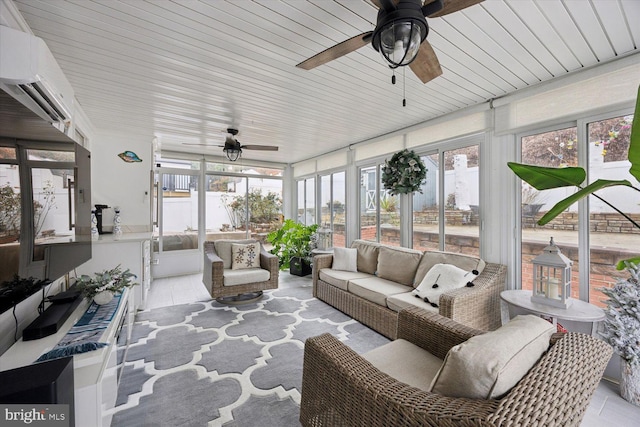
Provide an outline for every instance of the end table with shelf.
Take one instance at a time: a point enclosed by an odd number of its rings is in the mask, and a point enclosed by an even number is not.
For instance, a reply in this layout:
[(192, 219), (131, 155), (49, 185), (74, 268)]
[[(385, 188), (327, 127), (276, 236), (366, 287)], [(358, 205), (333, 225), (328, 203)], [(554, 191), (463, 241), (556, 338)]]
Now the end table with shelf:
[(532, 292), (529, 290), (508, 290), (500, 292), (501, 304), (502, 323), (505, 324), (510, 320), (509, 315), (509, 306), (518, 307), (531, 313), (550, 317), (554, 326), (557, 325), (557, 320), (564, 320), (578, 322), (592, 323), (591, 330), (593, 336), (596, 331), (598, 322), (605, 318), (604, 311), (600, 308), (594, 305), (581, 300), (572, 299), (572, 304), (567, 308), (560, 308), (531, 301)]

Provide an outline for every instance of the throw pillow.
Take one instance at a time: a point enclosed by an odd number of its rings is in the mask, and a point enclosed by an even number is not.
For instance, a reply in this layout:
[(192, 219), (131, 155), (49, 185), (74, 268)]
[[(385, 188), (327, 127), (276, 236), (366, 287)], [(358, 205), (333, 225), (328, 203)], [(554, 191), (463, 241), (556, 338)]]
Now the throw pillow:
[(332, 265), (332, 270), (341, 270), (346, 271), (357, 272), (357, 249), (353, 248), (343, 248), (337, 247), (333, 249), (334, 251)]
[(497, 330), (478, 335), (450, 349), (441, 368), (432, 382), (431, 391), (450, 397), (462, 397), (476, 399), (499, 399), (511, 390), (537, 362), (549, 347), (550, 339), (555, 330), (552, 324), (534, 315), (519, 315)]
[(232, 269), (232, 246), (234, 243), (241, 244), (255, 243), (257, 241), (252, 239), (238, 240), (223, 239), (219, 239), (214, 241), (214, 245), (216, 253), (222, 260), (224, 269)]
[(482, 259), (473, 256), (456, 253), (433, 251), (425, 251), (417, 270), (416, 274), (414, 287), (421, 283), (428, 271), (436, 264), (450, 264), (467, 271), (477, 271), (477, 275), (481, 274), (486, 264)]
[(358, 271), (370, 274), (375, 274), (377, 266), (379, 253), (380, 244), (362, 240), (354, 240), (351, 247), (356, 249), (358, 253), (357, 258), (357, 269)]
[(429, 270), (424, 278), (417, 288), (412, 291), (415, 296), (430, 304), (434, 307), (438, 307), (439, 298), (441, 294), (454, 289), (458, 289), (467, 286), (473, 286), (473, 281), (477, 276), (474, 271), (469, 272), (450, 264), (436, 264)]
[(259, 241), (254, 243), (246, 244), (238, 244), (236, 243), (232, 244), (232, 269), (235, 270), (239, 269), (256, 268), (260, 268), (260, 245)]
[(376, 275), (381, 278), (385, 279), (407, 286), (412, 286), (418, 265), (422, 256), (422, 252), (416, 250), (405, 248), (380, 246)]

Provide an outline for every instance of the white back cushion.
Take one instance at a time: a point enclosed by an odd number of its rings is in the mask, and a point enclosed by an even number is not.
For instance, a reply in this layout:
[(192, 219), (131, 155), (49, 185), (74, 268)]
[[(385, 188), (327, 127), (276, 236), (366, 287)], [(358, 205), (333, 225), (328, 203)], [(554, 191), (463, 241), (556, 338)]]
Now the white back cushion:
[(475, 336), (459, 345), (452, 347), (447, 354), (443, 365), (432, 383), (431, 391), (451, 397), (462, 397), (478, 399), (494, 399), (502, 397), (510, 391), (535, 364), (549, 347), (549, 341), (555, 329), (551, 323), (534, 315), (522, 315), (516, 317), (497, 330)]

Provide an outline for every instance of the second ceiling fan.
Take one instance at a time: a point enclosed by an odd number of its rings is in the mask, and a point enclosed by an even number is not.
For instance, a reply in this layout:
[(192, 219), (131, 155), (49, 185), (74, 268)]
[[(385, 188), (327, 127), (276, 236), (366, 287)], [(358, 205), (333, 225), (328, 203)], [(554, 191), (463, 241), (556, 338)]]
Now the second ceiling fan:
[[(243, 149), (267, 151), (278, 151), (278, 146), (266, 145), (243, 145), (234, 137), (239, 133), (238, 129), (233, 128), (229, 128), (225, 131), (229, 134), (226, 138), (224, 145), (218, 145), (218, 147), (222, 147), (227, 158), (232, 161), (236, 161), (241, 155)], [(185, 145), (202, 145), (207, 146), (211, 144), (195, 143), (182, 143)]]
[(343, 56), (371, 43), (375, 50), (380, 52), (391, 68), (395, 68), (408, 65), (414, 73), (425, 84), (443, 73), (434, 50), (426, 39), (428, 32), (428, 25), (425, 17), (439, 17), (479, 3), (484, 0), (425, 0), (423, 4), (422, 0), (370, 0), (373, 4), (379, 8), (375, 30), (358, 35), (325, 50), (298, 64), (297, 67), (308, 70)]

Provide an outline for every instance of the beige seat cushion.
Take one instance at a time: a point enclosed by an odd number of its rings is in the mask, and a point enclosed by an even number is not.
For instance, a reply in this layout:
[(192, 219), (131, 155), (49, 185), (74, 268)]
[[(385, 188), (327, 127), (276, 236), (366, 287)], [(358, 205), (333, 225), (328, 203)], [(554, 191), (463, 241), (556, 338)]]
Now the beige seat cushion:
[(417, 250), (401, 248), (381, 246), (379, 252), (377, 270), (377, 275), (381, 278), (386, 279), (408, 286), (413, 286), (417, 268), (422, 257), (422, 252)]
[(357, 249), (357, 271), (364, 272), (370, 274), (375, 274), (377, 266), (379, 249), (381, 245), (377, 243), (363, 240), (354, 240), (351, 247)]
[(425, 350), (403, 339), (398, 339), (361, 355), (368, 361), (379, 370), (404, 383), (429, 392), (430, 385), (433, 379), (442, 365), (443, 361)]
[(418, 286), (422, 281), (429, 270), (436, 264), (450, 264), (467, 271), (477, 270), (479, 275), (485, 267), (486, 263), (478, 257), (456, 253), (433, 251), (425, 251), (416, 272), (415, 281), (414, 286)]
[(319, 279), (323, 281), (339, 288), (345, 291), (349, 290), (348, 289), (348, 282), (351, 280), (363, 278), (374, 277), (374, 276), (366, 273), (360, 272), (354, 272), (339, 270), (334, 270), (330, 268), (324, 268), (319, 271)]
[(250, 268), (248, 269), (235, 270), (229, 269), (225, 269), (223, 272), (223, 280), (224, 286), (233, 286), (270, 280), (270, 271), (259, 268)]
[(436, 376), (431, 391), (451, 397), (464, 397), (478, 399), (497, 399), (509, 392), (535, 364), (549, 347), (549, 340), (555, 329), (551, 323), (534, 315), (522, 315), (516, 317), (497, 330), (473, 337), (461, 344), (450, 349), (440, 370)]
[(348, 291), (367, 300), (386, 307), (386, 301), (387, 297), (396, 294), (407, 292), (412, 290), (412, 287), (405, 286), (388, 280), (377, 277), (366, 278), (350, 280), (348, 284)]
[(235, 240), (222, 239), (214, 241), (214, 247), (217, 255), (222, 259), (223, 263), (223, 268), (228, 269), (232, 268), (232, 244), (236, 243), (241, 244), (255, 243), (257, 241), (253, 239), (241, 240)]
[(414, 296), (413, 292), (408, 292), (410, 293), (405, 293), (393, 295), (387, 298), (387, 306), (388, 308), (397, 312), (405, 308), (417, 306), (427, 311), (439, 313), (439, 307), (434, 307), (429, 304), (425, 302), (421, 299)]

